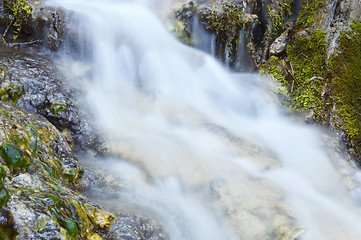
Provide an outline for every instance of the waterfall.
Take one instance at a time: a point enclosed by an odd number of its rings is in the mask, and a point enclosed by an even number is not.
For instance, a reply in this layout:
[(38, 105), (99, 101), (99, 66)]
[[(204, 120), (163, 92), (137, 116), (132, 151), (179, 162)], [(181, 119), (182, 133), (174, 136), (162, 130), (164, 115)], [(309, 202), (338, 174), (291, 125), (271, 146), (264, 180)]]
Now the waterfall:
[(83, 46), (80, 57), (65, 51), (62, 57), (68, 73), (83, 86), (86, 100), (92, 110), (99, 128), (109, 142), (113, 157), (88, 161), (87, 165), (107, 170), (124, 185), (124, 190), (112, 196), (112, 201), (102, 200), (100, 204), (112, 204), (104, 207), (110, 210), (117, 209), (151, 215), (158, 219), (171, 239), (214, 240), (237, 239), (247, 240), (270, 239), (292, 239), (305, 231), (298, 239), (315, 240), (345, 239), (352, 240), (361, 239), (361, 213), (358, 201), (361, 174), (347, 164), (338, 150), (330, 147), (332, 139), (324, 131), (305, 125), (295, 117), (290, 117), (272, 103), (272, 97), (268, 92), (269, 81), (258, 74), (245, 73), (231, 74), (209, 55), (181, 44), (168, 33), (157, 15), (157, 9), (168, 2), (145, 0), (134, 1), (98, 0), (62, 0), (50, 2), (78, 13), (79, 44)]

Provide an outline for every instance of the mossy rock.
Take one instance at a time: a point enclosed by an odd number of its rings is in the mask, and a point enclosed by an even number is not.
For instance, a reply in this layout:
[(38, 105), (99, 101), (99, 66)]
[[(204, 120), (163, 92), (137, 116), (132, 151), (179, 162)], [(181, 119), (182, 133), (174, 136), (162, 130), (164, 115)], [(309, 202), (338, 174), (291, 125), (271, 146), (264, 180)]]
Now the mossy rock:
[[(340, 49), (331, 58), (329, 64), (329, 70), (333, 85), (333, 101), (334, 107), (332, 113), (331, 123), (333, 127), (346, 133), (348, 137), (348, 140), (353, 150), (355, 155), (361, 157), (361, 93), (361, 23), (351, 24), (351, 32), (343, 32), (340, 39)], [(361, 164), (361, 158), (359, 158), (359, 164)]]
[(97, 131), (92, 119), (88, 112), (88, 107), (80, 100), (79, 96), (82, 90), (73, 80), (71, 84), (61, 72), (60, 72), (55, 63), (39, 53), (35, 53), (29, 50), (23, 48), (17, 49), (4, 47), (0, 46), (0, 81), (1, 79), (2, 68), (6, 70), (6, 74), (0, 85), (0, 99), (6, 102), (13, 103), (18, 106), (29, 111), (43, 116), (52, 123), (55, 127), (61, 131), (68, 131), (69, 138), (73, 139), (74, 151), (90, 151), (102, 154), (106, 151), (104, 142)]
[(16, 235), (17, 239), (50, 239), (55, 236), (66, 239), (101, 239), (96, 229), (109, 228), (114, 219), (112, 215), (101, 210), (95, 205), (90, 203), (78, 194), (79, 181), (84, 171), (79, 165), (63, 135), (50, 123), (41, 116), (35, 115), (7, 103), (0, 103), (0, 123), (2, 127), (0, 133), (0, 206), (11, 214), (13, 221), (4, 228), (0, 229), (3, 233), (12, 238)]

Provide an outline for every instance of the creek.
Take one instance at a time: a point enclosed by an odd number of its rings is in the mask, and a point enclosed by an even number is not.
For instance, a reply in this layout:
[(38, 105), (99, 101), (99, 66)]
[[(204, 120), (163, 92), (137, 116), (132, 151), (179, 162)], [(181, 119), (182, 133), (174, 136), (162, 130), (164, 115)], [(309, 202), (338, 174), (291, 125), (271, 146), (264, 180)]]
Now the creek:
[(320, 240), (341, 239), (356, 240), (361, 239), (361, 227), (360, 194), (361, 174), (346, 162), (340, 150), (333, 145), (336, 140), (324, 131), (305, 124), (299, 119), (276, 107), (269, 89), (272, 85), (269, 80), (255, 73), (232, 73), (206, 53), (181, 44), (168, 33), (160, 19), (161, 6), (167, 6), (171, 3), (159, 0), (120, 1), (102, 0), (63, 0), (48, 2), (77, 13), (73, 25), (77, 27), (77, 51), (72, 51), (71, 46), (64, 47), (59, 63), (74, 81), (78, 81), (85, 93), (84, 98), (89, 105), (99, 128), (109, 142), (112, 157), (92, 159), (85, 157), (82, 161), (92, 168), (102, 169), (122, 183), (122, 191), (110, 194), (101, 189), (96, 189), (89, 196), (110, 211), (117, 209), (146, 215), (158, 220), (170, 239), (212, 240), (235, 239), (251, 240), (266, 239), (291, 239)]

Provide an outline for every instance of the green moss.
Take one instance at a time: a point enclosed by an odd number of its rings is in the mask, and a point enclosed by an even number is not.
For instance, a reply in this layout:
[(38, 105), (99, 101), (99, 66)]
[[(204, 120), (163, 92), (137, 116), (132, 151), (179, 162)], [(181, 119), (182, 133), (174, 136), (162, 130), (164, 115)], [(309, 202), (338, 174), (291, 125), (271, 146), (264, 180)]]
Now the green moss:
[(9, 101), (14, 104), (16, 103), (18, 99), (22, 96), (23, 92), (23, 88), (18, 85), (13, 83), (5, 82), (1, 85), (0, 92), (0, 97), (1, 101)]
[[(52, 192), (38, 197), (38, 201), (42, 204), (47, 206), (49, 211), (56, 222), (65, 229), (67, 230), (67, 235), (72, 239), (87, 239), (91, 236), (98, 236), (93, 231), (96, 226), (101, 228), (110, 227), (110, 221), (114, 220), (114, 216), (106, 212), (100, 210), (91, 205), (85, 203), (81, 203), (77, 200), (71, 197), (65, 196), (54, 191)], [(101, 239), (100, 237), (95, 239)], [(102, 224), (99, 223), (100, 220)]]
[(0, 112), (4, 114), (9, 117), (10, 115), (8, 112), (2, 109), (1, 108)]
[(296, 24), (295, 31), (307, 28), (320, 20), (321, 15), (320, 14), (320, 9), (324, 7), (325, 5), (324, 1), (312, 0), (308, 0), (306, 1), (302, 1), (301, 8)]
[(329, 65), (330, 70), (330, 74), (333, 78), (333, 99), (335, 107), (335, 121), (334, 123), (335, 127), (346, 132), (350, 140), (356, 148), (357, 153), (360, 154), (361, 144), (361, 63), (361, 23), (353, 23), (351, 26), (352, 31), (342, 33), (340, 40), (340, 51), (331, 57)]
[(209, 7), (207, 11), (201, 11), (199, 14), (200, 19), (205, 23), (206, 29), (212, 33), (214, 33), (218, 36), (220, 36), (225, 45), (225, 47), (230, 53), (234, 53), (237, 49), (238, 43), (239, 33), (245, 23), (243, 7), (243, 4), (237, 1), (221, 1), (221, 3), (215, 2), (211, 2)]
[(30, 136), (29, 149), (31, 152), (33, 157), (37, 155), (38, 145), (38, 129), (33, 125), (28, 125), (28, 129), (31, 134)]
[(60, 198), (55, 194), (46, 194), (45, 197), (46, 197), (52, 200), (52, 201), (54, 205), (54, 206), (58, 206), (60, 202)]
[(272, 86), (272, 91), (275, 95), (275, 99), (279, 101), (278, 103), (283, 106), (290, 106), (289, 88), (289, 84), (292, 84), (289, 79), (286, 72), (286, 65), (287, 63), (283, 60), (282, 60), (275, 56), (271, 56), (269, 60), (263, 66), (263, 67), (260, 72), (263, 74), (264, 73), (269, 74), (272, 78), (275, 83), (277, 83)]
[(321, 111), (321, 109), (325, 107), (325, 103), (322, 101), (321, 94), (322, 89), (324, 88), (327, 81), (325, 68), (326, 66), (325, 60), (326, 56), (326, 51), (325, 32), (314, 29), (307, 32), (301, 33), (295, 36), (294, 40), (290, 42), (287, 51), (287, 58), (290, 62), (294, 71), (294, 76), (298, 83), (294, 89), (292, 96), (291, 107), (297, 110), (313, 110), (317, 113)]
[(291, 6), (294, 0), (285, 0), (281, 1), (273, 1), (267, 6), (268, 8), (268, 14), (267, 14), (269, 19), (272, 23), (273, 28), (272, 31), (275, 32), (283, 32), (285, 29), (284, 25), (287, 20), (291, 14)]
[(52, 103), (50, 107), (50, 111), (54, 114), (55, 118), (56, 116), (59, 112), (61, 112), (65, 111), (67, 104), (63, 102), (60, 102), (56, 101)]
[(10, 228), (4, 228), (0, 227), (0, 240), (12, 240), (13, 232)]
[(325, 34), (323, 31), (315, 29), (298, 33), (294, 37), (288, 46), (286, 59), (281, 60), (274, 56), (270, 58), (264, 67), (264, 71), (268, 73), (281, 84), (281, 88), (278, 89), (276, 93), (283, 99), (282, 104), (297, 111), (312, 111), (314, 115), (313, 118), (321, 118), (324, 114), (324, 109), (328, 107), (328, 103), (322, 98), (322, 92), (327, 85), (325, 56), (326, 58), (326, 49)]
[(0, 76), (1, 80), (4, 80), (7, 74), (7, 72), (6, 68), (0, 66)]

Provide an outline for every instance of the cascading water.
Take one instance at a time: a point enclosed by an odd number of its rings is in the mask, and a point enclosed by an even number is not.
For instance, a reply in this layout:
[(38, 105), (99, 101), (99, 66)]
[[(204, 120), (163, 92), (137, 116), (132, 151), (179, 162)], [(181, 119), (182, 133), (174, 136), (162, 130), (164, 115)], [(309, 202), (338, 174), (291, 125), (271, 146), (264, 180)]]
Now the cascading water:
[(165, 29), (154, 13), (155, 7), (164, 3), (159, 1), (62, 0), (53, 3), (77, 12), (82, 19), (78, 27), (84, 35), (78, 39), (86, 39), (87, 53), (82, 57), (63, 56), (68, 64), (91, 69), (88, 73), (78, 77), (85, 89), (87, 101), (93, 112), (99, 127), (109, 141), (111, 150), (116, 157), (87, 163), (96, 168), (105, 168), (128, 188), (112, 197), (112, 201), (102, 200), (102, 204), (111, 204), (108, 209), (123, 209), (150, 214), (160, 221), (171, 239), (217, 240), (228, 239), (293, 239), (306, 230), (298, 239), (345, 239), (352, 240), (361, 239), (361, 212), (357, 200), (361, 180), (360, 173), (348, 166), (336, 150), (326, 151), (320, 133), (302, 124), (286, 118), (270, 105), (265, 88), (266, 82), (257, 74), (230, 74), (208, 55), (178, 43)]

